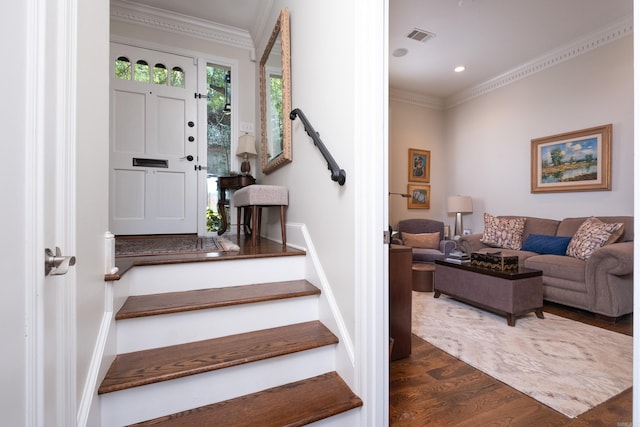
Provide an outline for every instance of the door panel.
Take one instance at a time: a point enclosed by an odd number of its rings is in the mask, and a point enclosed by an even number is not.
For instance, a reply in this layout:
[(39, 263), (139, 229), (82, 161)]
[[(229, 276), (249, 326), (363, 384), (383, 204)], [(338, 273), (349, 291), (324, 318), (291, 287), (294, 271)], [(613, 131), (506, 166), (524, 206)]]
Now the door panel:
[(112, 68), (117, 58), (126, 57), (133, 64), (142, 59), (152, 71), (155, 64), (163, 64), (169, 71), (177, 67), (184, 72), (184, 88), (153, 83), (153, 76), (149, 76), (147, 81), (118, 79), (112, 71), (112, 105), (111, 126), (112, 130), (110, 160), (111, 166), (110, 223), (111, 231), (117, 235), (189, 233), (197, 233), (197, 173), (195, 169), (197, 152), (196, 127), (189, 127), (187, 123), (196, 120), (196, 67), (193, 59), (114, 43), (112, 47)]

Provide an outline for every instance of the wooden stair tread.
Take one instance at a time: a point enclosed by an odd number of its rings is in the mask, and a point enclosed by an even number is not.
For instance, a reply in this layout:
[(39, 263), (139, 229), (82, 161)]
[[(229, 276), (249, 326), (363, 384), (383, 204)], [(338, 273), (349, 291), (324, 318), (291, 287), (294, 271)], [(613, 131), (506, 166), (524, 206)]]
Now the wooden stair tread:
[(288, 281), (198, 290), (135, 296), (129, 297), (116, 316), (116, 320), (120, 320), (148, 316), (166, 314), (258, 302), (320, 294), (320, 290), (305, 280)]
[(215, 370), (320, 347), (338, 343), (338, 338), (318, 320), (240, 334), (154, 349), (140, 351), (118, 355), (109, 369), (98, 391), (102, 394)]
[(362, 406), (362, 400), (353, 392), (336, 372), (330, 372), (318, 376), (225, 401), (197, 408), (139, 423), (133, 426), (167, 426), (171, 427), (190, 426), (208, 426), (221, 425), (221, 419), (225, 427), (264, 426), (301, 426)]

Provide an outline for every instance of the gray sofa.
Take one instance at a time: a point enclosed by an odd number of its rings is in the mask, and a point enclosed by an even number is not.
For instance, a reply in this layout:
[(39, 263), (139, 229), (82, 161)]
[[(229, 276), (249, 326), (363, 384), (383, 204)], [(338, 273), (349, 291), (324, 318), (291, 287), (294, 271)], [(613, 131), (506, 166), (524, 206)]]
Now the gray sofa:
[[(535, 252), (491, 247), (481, 242), (483, 233), (461, 236), (458, 242), (460, 249), (467, 253), (500, 251), (504, 255), (517, 255), (522, 266), (543, 271), (544, 300), (582, 309), (611, 318), (615, 318), (633, 312), (633, 216), (608, 216), (597, 218), (606, 223), (624, 223), (624, 233), (616, 242), (597, 249), (586, 261), (565, 255), (540, 254)], [(530, 234), (570, 237), (574, 235), (587, 217), (558, 220), (530, 217), (526, 217), (522, 239), (524, 243)], [(497, 218), (516, 218), (511, 215)]]

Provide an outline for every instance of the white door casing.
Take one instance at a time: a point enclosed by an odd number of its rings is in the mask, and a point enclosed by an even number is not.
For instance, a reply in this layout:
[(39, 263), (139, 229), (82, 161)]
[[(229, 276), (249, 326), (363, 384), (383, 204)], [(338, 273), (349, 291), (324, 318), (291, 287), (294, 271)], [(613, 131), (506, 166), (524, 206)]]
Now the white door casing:
[[(198, 151), (196, 85), (197, 76), (194, 58), (112, 43), (111, 47), (110, 148), (110, 230), (117, 235), (197, 233), (197, 155)], [(115, 60), (122, 56), (128, 58), (133, 64), (142, 58), (152, 70), (155, 64), (164, 64), (169, 71), (177, 66), (185, 72), (185, 88), (115, 78)]]

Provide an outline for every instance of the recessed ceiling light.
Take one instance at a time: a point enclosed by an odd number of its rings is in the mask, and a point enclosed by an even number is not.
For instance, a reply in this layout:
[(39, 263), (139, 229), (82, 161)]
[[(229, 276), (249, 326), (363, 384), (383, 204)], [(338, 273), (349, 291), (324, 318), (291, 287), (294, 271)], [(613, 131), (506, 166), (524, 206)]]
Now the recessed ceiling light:
[(463, 72), (466, 68), (465, 66), (458, 66), (453, 70), (457, 73)]
[(405, 48), (397, 48), (399, 49), (395, 49), (392, 54), (395, 57), (400, 57), (405, 56), (408, 52), (409, 51)]

